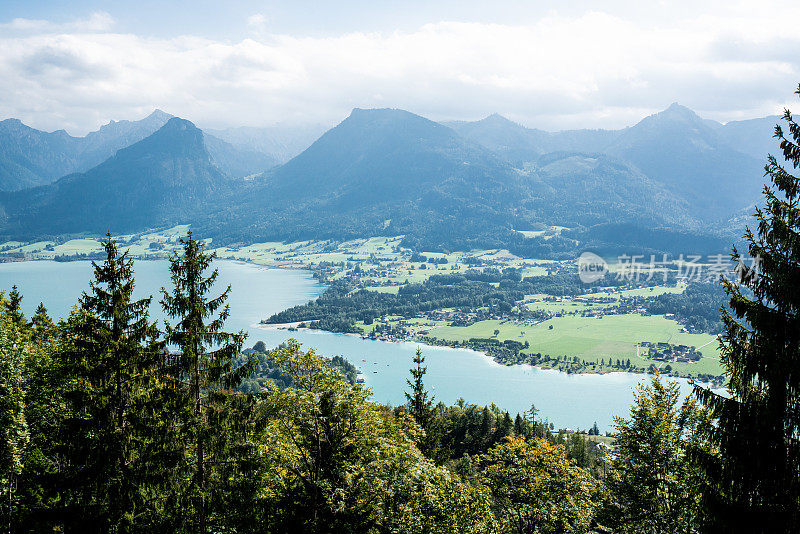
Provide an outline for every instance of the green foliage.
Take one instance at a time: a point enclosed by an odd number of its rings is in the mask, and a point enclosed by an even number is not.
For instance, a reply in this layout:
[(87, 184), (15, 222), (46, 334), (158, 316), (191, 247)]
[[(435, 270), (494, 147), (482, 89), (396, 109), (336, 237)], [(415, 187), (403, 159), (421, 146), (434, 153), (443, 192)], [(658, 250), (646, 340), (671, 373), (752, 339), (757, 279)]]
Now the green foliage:
[[(501, 272), (497, 270), (477, 271), (472, 270), (461, 274), (457, 273), (434, 275), (422, 283), (405, 285), (395, 294), (356, 289), (350, 280), (335, 280), (320, 297), (303, 305), (293, 307), (275, 314), (263, 322), (270, 323), (282, 323), (310, 321), (310, 327), (345, 332), (357, 331), (353, 328), (353, 322), (390, 315), (412, 317), (421, 312), (450, 308), (476, 309), (486, 307), (489, 311), (508, 312), (526, 295), (544, 293), (552, 295), (579, 295), (589, 291), (591, 286), (582, 284), (577, 274), (573, 272), (543, 276), (527, 277), (522, 280), (514, 269)], [(606, 285), (624, 285), (625, 281), (607, 280)]]
[[(755, 210), (758, 222), (755, 232), (748, 229), (745, 235), (750, 257), (761, 259), (757, 269), (741, 264), (741, 284), (722, 281), (730, 301), (730, 310), (723, 314), (724, 329), (721, 361), (726, 371), (729, 396), (697, 390), (716, 420), (716, 427), (707, 434), (717, 454), (699, 451), (698, 458), (706, 473), (707, 486), (704, 496), (713, 517), (712, 531), (725, 532), (745, 528), (752, 532), (797, 532), (800, 526), (800, 420), (797, 407), (800, 402), (800, 296), (796, 282), (800, 277), (800, 178), (789, 173), (800, 166), (800, 126), (787, 109), (783, 118), (788, 125), (788, 132), (776, 125), (775, 131), (786, 163), (783, 167), (774, 156), (770, 156), (765, 170), (773, 185), (764, 188), (765, 206)], [(739, 251), (733, 248), (733, 261), (742, 261)]]
[(523, 533), (578, 533), (587, 531), (594, 516), (596, 506), (594, 500), (597, 484), (586, 471), (576, 466), (567, 457), (563, 447), (538, 438), (528, 440), (521, 436), (505, 440), (480, 457), (481, 466), (479, 472), (480, 481), (489, 489), (493, 497), (495, 512), (502, 523), (504, 532)]
[(679, 386), (677, 382), (665, 382), (656, 374), (647, 385), (640, 384), (634, 393), (634, 402), (628, 419), (615, 416), (616, 432), (614, 456), (610, 463), (608, 483), (611, 488), (616, 510), (615, 522), (620, 532), (641, 533), (696, 533), (701, 517), (697, 477), (692, 463), (686, 453), (689, 446), (698, 443), (697, 429), (707, 423), (707, 414), (699, 409), (691, 398), (687, 398), (683, 405), (679, 407)]
[(187, 528), (199, 532), (207, 532), (211, 497), (209, 482), (213, 465), (222, 461), (227, 449), (227, 440), (215, 440), (211, 425), (214, 418), (226, 419), (219, 412), (227, 400), (224, 391), (238, 387), (255, 369), (255, 361), (251, 359), (243, 365), (233, 367), (234, 358), (240, 353), (245, 334), (241, 332), (234, 334), (223, 331), (224, 322), (230, 313), (226, 301), (230, 292), (230, 285), (217, 297), (210, 296), (219, 271), (215, 269), (207, 274), (215, 255), (203, 253), (203, 243), (194, 239), (190, 231), (186, 238), (181, 238), (182, 254), (174, 252), (170, 258), (172, 292), (162, 288), (162, 305), (168, 315), (177, 321), (173, 324), (167, 323), (165, 337), (167, 344), (177, 347), (179, 352), (171, 366), (170, 373), (177, 396), (175, 403), (177, 422), (183, 445), (179, 470), (190, 474), (191, 479), (180, 499), (190, 509), (185, 512)]
[(269, 476), (276, 478), (269, 483), (276, 493), (268, 520), (270, 531), (291, 532), (489, 532), (494, 521), (485, 495), (425, 458), (414, 445), (422, 430), (410, 417), (401, 414), (397, 418), (384, 409), (367, 401), (368, 391), (358, 385), (348, 385), (312, 350), (303, 352), (296, 341), (291, 342), (275, 354), (276, 360), (293, 379), (294, 387), (282, 391), (272, 387), (265, 395), (265, 409), (269, 420), (265, 436), (267, 461), (274, 466)]
[(666, 293), (645, 299), (645, 307), (650, 314), (674, 314), (677, 321), (695, 331), (716, 334), (721, 333), (723, 325), (719, 315), (726, 302), (725, 293), (717, 283), (690, 283), (683, 293)]
[(13, 523), (13, 518), (18, 514), (19, 498), (17, 488), (24, 466), (26, 452), (30, 439), (30, 435), (26, 412), (27, 376), (28, 361), (34, 348), (28, 340), (18, 321), (10, 302), (0, 297), (0, 305), (3, 309), (0, 319), (0, 499), (0, 518), (5, 528)]

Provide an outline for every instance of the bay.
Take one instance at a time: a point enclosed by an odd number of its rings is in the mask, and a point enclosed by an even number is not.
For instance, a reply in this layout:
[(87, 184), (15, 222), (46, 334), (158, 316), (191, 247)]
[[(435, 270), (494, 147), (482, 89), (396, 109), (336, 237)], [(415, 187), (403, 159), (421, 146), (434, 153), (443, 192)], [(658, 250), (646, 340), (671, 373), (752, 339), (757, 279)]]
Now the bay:
[[(588, 429), (595, 421), (602, 430), (611, 430), (612, 415), (626, 415), (631, 404), (633, 387), (648, 377), (629, 373), (587, 374), (568, 374), (552, 370), (543, 370), (527, 365), (503, 366), (482, 354), (470, 350), (423, 346), (427, 369), (425, 382), (437, 400), (452, 405), (459, 397), (476, 404), (494, 404), (514, 415), (528, 410), (535, 404), (539, 418), (546, 418), (558, 428)], [(248, 333), (247, 347), (262, 339), (271, 348), (292, 337), (325, 356), (342, 355), (359, 367), (376, 401), (396, 405), (404, 403), (411, 360), (419, 345), (414, 343), (394, 343), (363, 339), (358, 336), (314, 331), (267, 330), (257, 326), (260, 320), (287, 308), (315, 298), (325, 290), (308, 271), (268, 268), (235, 261), (216, 261), (220, 273), (216, 288), (217, 292), (231, 284), (231, 315), (226, 324), (228, 330), (243, 330)], [(88, 285), (92, 271), (89, 261), (69, 262), (36, 261), (0, 263), (0, 291), (7, 291), (16, 283), (23, 296), (22, 308), (29, 318), (39, 303), (43, 302), (52, 317), (65, 317)], [(154, 296), (151, 316), (162, 324), (165, 318), (158, 304), (160, 287), (169, 285), (168, 263), (164, 261), (136, 261), (135, 265), (136, 297)], [(679, 378), (682, 394), (689, 394), (692, 386), (685, 380)]]

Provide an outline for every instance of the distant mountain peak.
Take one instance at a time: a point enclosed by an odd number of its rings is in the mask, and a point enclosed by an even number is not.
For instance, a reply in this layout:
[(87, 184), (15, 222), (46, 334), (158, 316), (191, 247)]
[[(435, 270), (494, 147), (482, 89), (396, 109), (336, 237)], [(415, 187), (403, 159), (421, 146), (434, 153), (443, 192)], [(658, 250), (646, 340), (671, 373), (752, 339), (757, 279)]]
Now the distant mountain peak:
[(495, 112), (477, 122), (487, 124), (500, 125), (504, 125), (520, 127), (521, 125), (511, 120), (500, 114)]
[(358, 128), (393, 130), (402, 124), (406, 128), (418, 128), (422, 136), (435, 132), (438, 136), (446, 132), (455, 133), (446, 127), (421, 116), (408, 111), (396, 108), (374, 108), (368, 109), (354, 108), (350, 115), (335, 128), (327, 133), (344, 129)]
[(177, 117), (172, 117), (162, 126), (161, 130), (169, 131), (199, 130), (191, 121)]
[(694, 111), (687, 107), (682, 105), (677, 102), (673, 102), (669, 107), (654, 115), (657, 117), (684, 120), (702, 120)]
[(183, 157), (195, 157), (208, 161), (209, 155), (204, 141), (203, 132), (191, 122), (185, 119), (173, 117), (151, 135), (125, 148), (121, 149), (116, 153), (116, 157), (138, 157), (144, 155), (161, 155), (165, 157), (174, 157), (179, 154)]
[(4, 120), (0, 121), (0, 126), (4, 130), (10, 132), (18, 132), (16, 133), (31, 131), (35, 130), (24, 123), (20, 119), (14, 118), (9, 118)]
[(144, 120), (162, 120), (166, 121), (175, 116), (169, 114), (158, 108), (156, 108), (152, 113), (147, 116)]
[(416, 116), (415, 114), (398, 108), (361, 108), (355, 107), (348, 118), (375, 117), (391, 117), (412, 116)]

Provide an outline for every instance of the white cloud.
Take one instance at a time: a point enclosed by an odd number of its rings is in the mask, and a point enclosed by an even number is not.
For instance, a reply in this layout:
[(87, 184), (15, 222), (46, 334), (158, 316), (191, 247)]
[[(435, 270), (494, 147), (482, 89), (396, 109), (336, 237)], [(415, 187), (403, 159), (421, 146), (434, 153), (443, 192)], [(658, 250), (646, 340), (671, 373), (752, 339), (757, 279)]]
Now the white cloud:
[(593, 10), (572, 16), (554, 14), (525, 25), (443, 22), (428, 24), (409, 32), (351, 33), (330, 37), (304, 37), (265, 33), (267, 18), (257, 13), (246, 21), (253, 37), (230, 43), (187, 36), (159, 39), (110, 32), (113, 20), (104, 13), (65, 26), (43, 21), (11, 21), (16, 31), (0, 33), (0, 117), (15, 116), (37, 127), (82, 133), (112, 118), (136, 118), (157, 107), (209, 126), (301, 121), (336, 122), (354, 107), (386, 106), (404, 108), (435, 119), (478, 118), (497, 111), (530, 126), (548, 128), (624, 126), (677, 100), (708, 117), (724, 120), (777, 113), (800, 79), (800, 38), (784, 20), (800, 20), (800, 9), (791, 5), (781, 10), (762, 7), (754, 13), (739, 6), (726, 12), (662, 22), (636, 20)]
[(262, 36), (266, 34), (268, 18), (264, 14), (260, 13), (256, 13), (247, 18), (247, 26), (250, 31), (257, 36)]
[(114, 20), (107, 12), (97, 12), (92, 14), (87, 19), (80, 19), (63, 23), (56, 23), (45, 20), (35, 19), (15, 18), (11, 22), (0, 24), (0, 30), (4, 33), (13, 33), (22, 34), (26, 33), (57, 32), (98, 32), (110, 30), (114, 24)]

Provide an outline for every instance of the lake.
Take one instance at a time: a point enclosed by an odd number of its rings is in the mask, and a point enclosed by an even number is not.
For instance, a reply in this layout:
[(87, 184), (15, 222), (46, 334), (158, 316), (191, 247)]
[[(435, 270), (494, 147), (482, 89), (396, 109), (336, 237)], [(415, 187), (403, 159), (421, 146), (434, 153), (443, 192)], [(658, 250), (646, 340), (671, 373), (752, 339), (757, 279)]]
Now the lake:
[[(601, 430), (610, 430), (613, 415), (627, 415), (632, 399), (632, 388), (647, 377), (631, 373), (589, 374), (570, 374), (523, 365), (509, 367), (498, 364), (484, 355), (473, 351), (438, 347), (422, 347), (428, 369), (424, 381), (438, 400), (452, 405), (459, 397), (476, 404), (495, 404), (513, 415), (529, 410), (533, 403), (539, 411), (539, 417), (548, 419), (558, 427), (587, 429), (596, 421)], [(418, 343), (394, 343), (362, 339), (358, 336), (312, 331), (265, 330), (257, 327), (258, 322), (274, 313), (317, 297), (324, 289), (308, 271), (266, 268), (240, 262), (216, 261), (220, 273), (217, 285), (219, 291), (229, 284), (233, 287), (230, 299), (231, 315), (226, 324), (229, 330), (244, 330), (249, 334), (245, 346), (251, 346), (261, 339), (269, 346), (275, 346), (292, 337), (325, 356), (342, 355), (359, 367), (376, 401), (397, 405), (405, 402), (406, 379)], [(90, 262), (66, 262), (36, 261), (0, 264), (0, 290), (7, 292), (15, 283), (23, 295), (22, 308), (29, 318), (41, 301), (53, 317), (64, 317), (88, 285), (92, 272)], [(153, 295), (152, 317), (162, 323), (164, 316), (157, 304), (160, 286), (169, 284), (168, 261), (136, 261), (135, 266), (136, 298)], [(687, 381), (680, 379), (682, 392), (687, 395), (691, 388)]]

